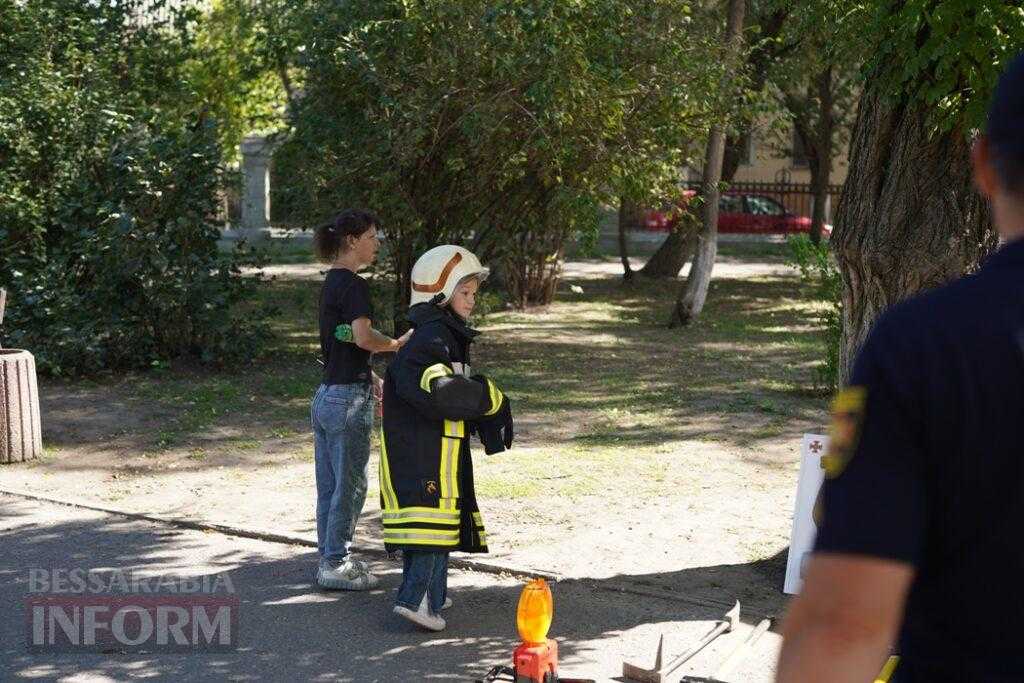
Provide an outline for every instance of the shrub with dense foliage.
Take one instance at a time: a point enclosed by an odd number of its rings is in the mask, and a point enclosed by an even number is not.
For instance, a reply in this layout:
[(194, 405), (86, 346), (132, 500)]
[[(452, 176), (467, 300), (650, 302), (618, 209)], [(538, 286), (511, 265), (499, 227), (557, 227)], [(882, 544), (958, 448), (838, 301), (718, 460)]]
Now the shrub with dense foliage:
[(254, 258), (240, 251), (225, 256), (218, 252), (217, 197), (224, 184), (217, 125), (180, 71), (194, 55), (186, 19), (149, 25), (139, 19), (130, 0), (87, 3), (73, 0), (0, 1), (0, 156), (0, 285), (10, 292), (3, 344), (32, 350), (43, 372), (73, 374), (111, 369), (144, 367), (173, 357), (192, 356), (208, 363), (252, 359), (266, 335), (265, 311), (250, 304), (258, 280), (240, 277), (240, 269)]

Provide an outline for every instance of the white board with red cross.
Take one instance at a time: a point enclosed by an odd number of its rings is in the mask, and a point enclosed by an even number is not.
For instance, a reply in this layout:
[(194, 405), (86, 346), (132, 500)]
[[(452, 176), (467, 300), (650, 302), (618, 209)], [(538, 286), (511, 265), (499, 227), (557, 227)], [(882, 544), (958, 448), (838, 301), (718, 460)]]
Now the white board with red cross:
[(800, 592), (805, 568), (810, 554), (813, 548), (816, 530), (813, 514), (814, 505), (824, 479), (824, 471), (820, 463), (828, 448), (828, 436), (814, 434), (805, 434), (802, 438), (800, 467), (795, 502), (791, 537), (784, 586), (784, 593), (795, 594)]

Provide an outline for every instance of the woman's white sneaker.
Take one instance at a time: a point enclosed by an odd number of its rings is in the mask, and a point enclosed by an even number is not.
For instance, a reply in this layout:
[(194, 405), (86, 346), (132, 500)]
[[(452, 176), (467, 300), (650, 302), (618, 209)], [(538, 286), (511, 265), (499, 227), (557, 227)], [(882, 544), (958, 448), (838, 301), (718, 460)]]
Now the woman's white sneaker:
[(442, 611), (447, 610), (453, 606), (453, 602), (451, 598), (450, 597), (446, 597), (444, 603), (441, 608)]
[(417, 610), (412, 610), (406, 607), (400, 605), (396, 605), (393, 610), (395, 614), (409, 620), (426, 629), (433, 631), (441, 631), (446, 627), (446, 623), (444, 619), (438, 615), (431, 614), (427, 603), (427, 595), (425, 594)]
[(379, 583), (379, 579), (370, 572), (365, 564), (357, 560), (348, 559), (339, 567), (320, 566), (317, 573), (317, 584), (325, 589), (336, 590), (346, 590), (357, 591), (370, 590), (377, 587)]

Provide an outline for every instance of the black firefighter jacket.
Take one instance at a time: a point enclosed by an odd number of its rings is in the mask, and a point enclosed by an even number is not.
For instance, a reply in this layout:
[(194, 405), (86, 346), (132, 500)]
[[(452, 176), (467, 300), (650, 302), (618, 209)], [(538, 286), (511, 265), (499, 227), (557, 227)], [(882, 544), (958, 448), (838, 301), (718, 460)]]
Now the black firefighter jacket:
[(471, 379), (469, 347), (477, 333), (454, 314), (427, 302), (412, 307), (408, 316), (415, 330), (388, 369), (384, 380), (380, 472), (383, 531), (386, 550), (411, 549), (442, 551), (487, 552), (486, 534), (475, 496), (467, 421), (497, 414), (505, 399), (492, 380), (479, 376)]

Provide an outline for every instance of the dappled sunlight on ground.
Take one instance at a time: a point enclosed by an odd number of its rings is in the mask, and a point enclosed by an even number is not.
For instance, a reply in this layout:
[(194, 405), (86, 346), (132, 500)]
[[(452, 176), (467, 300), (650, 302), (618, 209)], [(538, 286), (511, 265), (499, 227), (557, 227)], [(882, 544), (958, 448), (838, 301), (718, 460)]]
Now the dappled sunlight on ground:
[[(797, 275), (774, 256), (763, 260), (737, 252), (717, 267), (703, 316), (690, 328), (668, 329), (665, 324), (679, 282), (620, 281), (617, 262), (569, 263), (555, 303), (543, 310), (493, 312), (480, 323), (483, 334), (474, 351), (474, 367), (495, 377), (511, 398), (516, 417), (516, 449), (505, 454), (475, 457), (478, 486), (495, 560), (580, 576), (631, 574), (701, 566), (768, 562), (773, 582), (785, 560), (800, 435), (823, 430), (828, 396), (812, 385), (821, 350), (814, 313)], [(179, 365), (165, 371), (78, 383), (42, 381), (45, 459), (4, 469), (4, 486), (60, 497), (66, 495), (123, 508), (311, 536), (313, 512), (312, 448), (308, 428), (309, 400), (318, 381), (314, 283), (282, 272), (266, 297), (281, 309), (272, 356), (249, 367), (227, 372)], [(360, 544), (379, 544), (375, 446), (370, 462), (370, 494), (359, 531)], [(721, 599), (743, 590), (771, 603), (777, 586), (734, 586), (727, 576), (698, 588)]]

